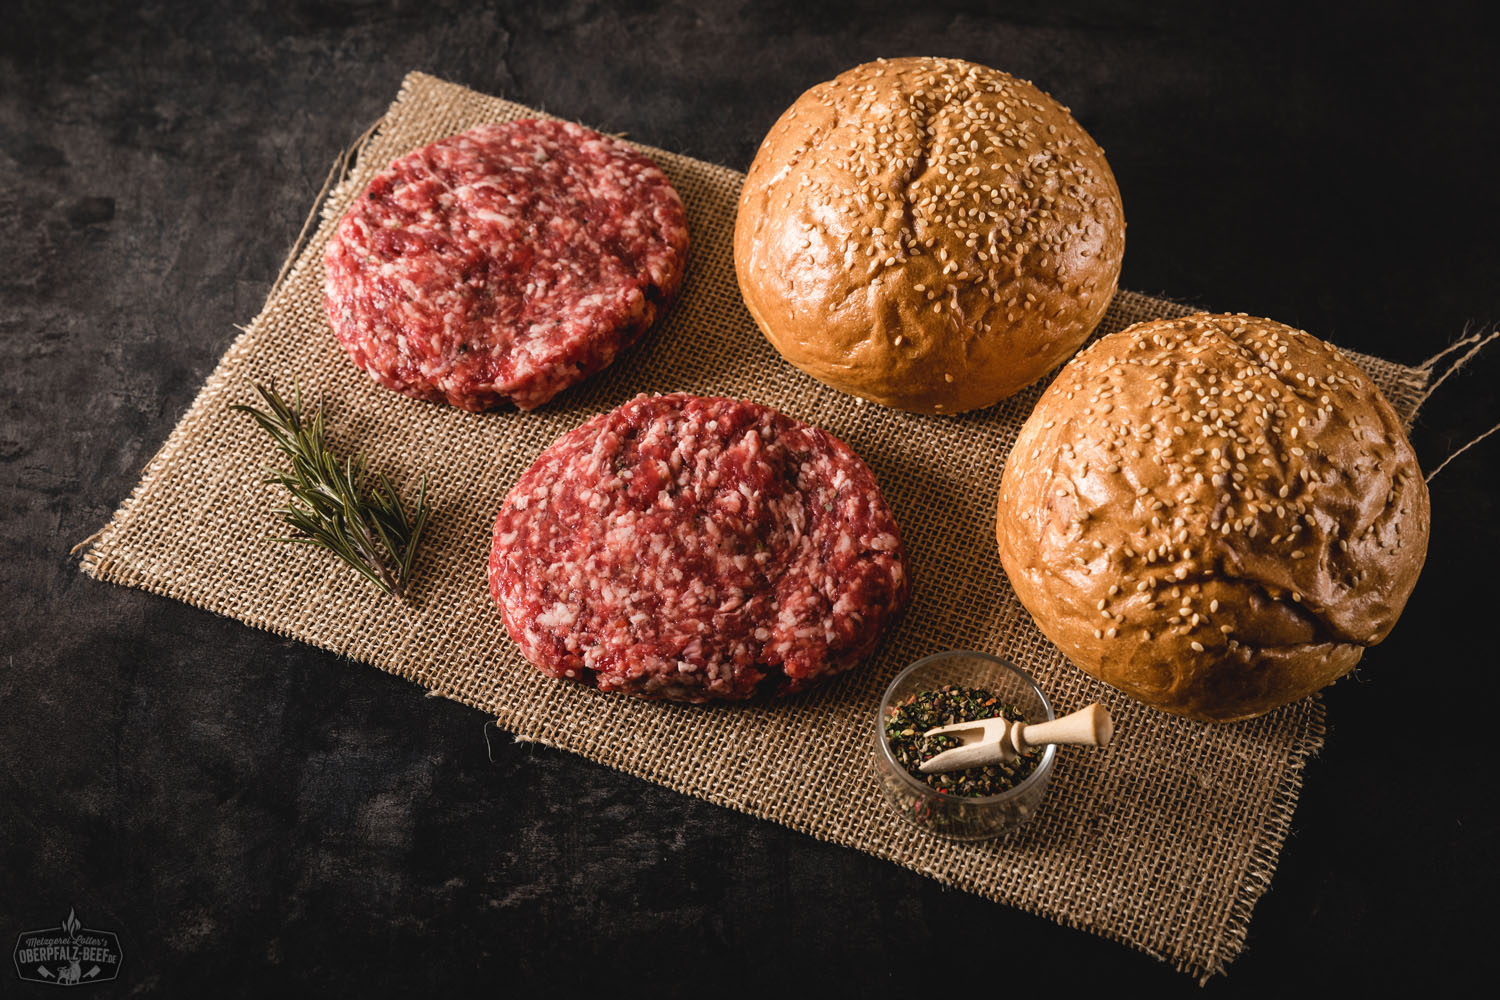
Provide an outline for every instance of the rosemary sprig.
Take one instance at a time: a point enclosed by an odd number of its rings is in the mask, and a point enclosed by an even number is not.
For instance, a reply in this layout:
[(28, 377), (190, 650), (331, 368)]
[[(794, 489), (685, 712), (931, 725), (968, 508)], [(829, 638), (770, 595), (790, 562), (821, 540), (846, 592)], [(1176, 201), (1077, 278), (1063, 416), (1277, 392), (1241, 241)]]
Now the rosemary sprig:
[(289, 404), (275, 389), (253, 384), (267, 408), (236, 404), (230, 408), (250, 415), (291, 462), (291, 471), (269, 470), (265, 482), (282, 486), (291, 494), (286, 506), (274, 511), (296, 534), (272, 540), (312, 545), (329, 550), (390, 595), (403, 599), (417, 548), (428, 517), (425, 474), (420, 482), (416, 502), (409, 513), (388, 476), (371, 474), (363, 454), (341, 460), (328, 444), (321, 405), (305, 412), (299, 388)]

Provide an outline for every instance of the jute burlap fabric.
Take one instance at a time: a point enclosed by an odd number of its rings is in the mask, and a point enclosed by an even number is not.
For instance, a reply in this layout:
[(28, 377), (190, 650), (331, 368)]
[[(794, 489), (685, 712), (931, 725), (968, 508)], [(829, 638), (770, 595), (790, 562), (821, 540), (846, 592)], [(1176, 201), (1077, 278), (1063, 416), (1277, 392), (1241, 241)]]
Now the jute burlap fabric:
[[(694, 243), (686, 288), (665, 322), (606, 371), (533, 413), (474, 414), (411, 400), (375, 385), (351, 364), (329, 330), (322, 303), (323, 249), (333, 223), (379, 169), (404, 152), (481, 123), (537, 116), (537, 112), (414, 72), (323, 209), (322, 222), (264, 307), (224, 357), (135, 490), (83, 557), (87, 574), (175, 598), (379, 667), (493, 715), (519, 738), (557, 746), (672, 788), (886, 858), (946, 883), (1134, 946), (1201, 977), (1221, 971), (1242, 947), (1254, 903), (1270, 882), (1298, 794), (1303, 766), (1323, 741), (1323, 706), (1313, 698), (1247, 724), (1209, 727), (1146, 710), (1070, 666), (1039, 633), (1011, 593), (992, 541), (993, 505), (1007, 451), (1039, 389), (977, 414), (942, 419), (901, 414), (831, 391), (779, 360), (742, 308), (733, 271), (731, 240), (740, 173), (653, 149), (687, 205)], [(871, 465), (903, 529), (915, 582), (913, 606), (873, 660), (819, 690), (778, 703), (707, 707), (646, 703), (547, 679), (520, 658), (487, 594), (486, 565), (493, 517), (518, 474), (559, 434), (638, 393), (680, 390), (751, 398), (833, 431)], [(1117, 742), (1106, 751), (1063, 751), (1041, 815), (1010, 841), (974, 845), (946, 842), (906, 824), (882, 800), (871, 773), (873, 717), (884, 686), (903, 664), (947, 647), (1002, 653), (1033, 674), (1062, 710), (1102, 700), (1117, 719)], [(318, 550), (270, 542), (279, 492), (260, 480), (274, 456), (264, 435), (228, 404), (252, 400), (251, 381), (275, 381), (325, 401), (337, 445), (366, 452), (375, 466), (410, 486), (426, 471), (433, 514), (410, 602), (398, 604)], [(1358, 357), (1398, 409), (1409, 415), (1426, 381), (1424, 372)], [(1188, 309), (1122, 291), (1100, 332)]]

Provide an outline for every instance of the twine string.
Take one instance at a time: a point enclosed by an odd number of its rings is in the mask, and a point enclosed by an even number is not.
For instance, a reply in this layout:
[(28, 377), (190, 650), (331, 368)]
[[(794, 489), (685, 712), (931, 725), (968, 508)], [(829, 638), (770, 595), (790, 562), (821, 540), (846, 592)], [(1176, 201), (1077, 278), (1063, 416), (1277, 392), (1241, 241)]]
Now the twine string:
[[(1412, 413), (1413, 420), (1433, 394), (1450, 378), (1457, 373), (1490, 344), (1500, 337), (1500, 327), (1486, 334), (1482, 331), (1462, 337), (1418, 366), (1417, 370), (1430, 375), (1439, 361), (1454, 352), (1467, 347), (1468, 349), (1440, 375), (1429, 383), (1426, 389), (1416, 400)], [(1451, 453), (1431, 472), (1426, 475), (1425, 482), (1429, 485), (1455, 459), (1500, 430), (1499, 423), (1478, 435)]]
[(1496, 329), (1487, 334), (1476, 334), (1458, 341), (1423, 364), (1420, 369), (1430, 372), (1436, 361), (1461, 347), (1473, 344), (1470, 348), (1440, 376), (1430, 383), (1427, 389), (1417, 400), (1414, 406), (1414, 415), (1419, 412), (1427, 400), (1453, 375), (1459, 371), (1473, 358), (1500, 335), (1500, 329)]
[(271, 287), (270, 296), (274, 296), (280, 289), (284, 280), (303, 249), (316, 219), (328, 193), (342, 184), (347, 178), (350, 170), (378, 128), (385, 120), (383, 116), (367, 127), (361, 135), (334, 160), (317, 195), (313, 201), (297, 237), (289, 251)]
[(1500, 430), (1500, 423), (1497, 424), (1474, 438), (1451, 454), (1430, 473), (1425, 478), (1426, 483), (1431, 484), (1435, 477), (1454, 460), (1490, 436)]
[[(85, 573), (193, 604), (378, 667), (480, 710), (520, 741), (558, 747), (679, 791), (866, 852), (959, 888), (1122, 942), (1199, 976), (1217, 975), (1242, 950), (1256, 903), (1270, 882), (1291, 825), (1305, 763), (1325, 742), (1323, 705), (1316, 697), (1233, 727), (1199, 727), (1117, 698), (1067, 662), (1034, 626), (1008, 589), (993, 538), (993, 496), (1002, 463), (1041, 386), (964, 419), (928, 420), (859, 404), (789, 369), (754, 326), (737, 295), (731, 242), (742, 175), (656, 149), (689, 210), (695, 248), (684, 293), (658, 329), (622, 360), (531, 415), (469, 414), (372, 389), (327, 332), (317, 249), (320, 226), (311, 222), (265, 308), (225, 356), (142, 480), (83, 558)], [(870, 463), (899, 518), (919, 583), (912, 610), (872, 660), (819, 690), (780, 704), (721, 708), (650, 705), (547, 679), (521, 659), (486, 591), (489, 526), (511, 482), (559, 435), (640, 392), (673, 389), (753, 398), (838, 433)], [(1006, 842), (965, 845), (932, 837), (887, 808), (870, 770), (870, 724), (885, 685), (901, 666), (937, 648), (995, 648), (1036, 676), (1058, 705), (1106, 699), (1132, 738), (1104, 755), (1071, 754), (1032, 823)], [(395, 473), (441, 467), (431, 489), (436, 516), (423, 571), (432, 588), (419, 611), (393, 604), (304, 547), (263, 545), (271, 510), (249, 491), (260, 476), (266, 446), (225, 405), (248, 376), (317, 380)], [(356, 193), (345, 181), (466, 126), (538, 116), (538, 112), (413, 73), (356, 163), (333, 170), (311, 218), (328, 222)], [(1376, 358), (1354, 356), (1406, 417), (1426, 374)], [(1121, 291), (1100, 333), (1195, 309)], [(1238, 816), (1232, 837), (1215, 817)]]

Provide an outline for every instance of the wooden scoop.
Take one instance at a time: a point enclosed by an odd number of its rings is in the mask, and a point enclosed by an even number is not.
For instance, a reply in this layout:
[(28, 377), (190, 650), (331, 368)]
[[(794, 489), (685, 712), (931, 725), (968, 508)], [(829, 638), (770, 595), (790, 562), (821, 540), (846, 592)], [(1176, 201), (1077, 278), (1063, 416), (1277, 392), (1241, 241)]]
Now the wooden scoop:
[(927, 731), (923, 736), (950, 735), (960, 740), (961, 745), (938, 754), (920, 765), (919, 770), (924, 773), (935, 773), (1013, 761), (1027, 748), (1050, 743), (1106, 747), (1113, 736), (1113, 722), (1107, 710), (1100, 704), (1094, 703), (1065, 717), (1031, 725), (998, 717), (948, 725)]

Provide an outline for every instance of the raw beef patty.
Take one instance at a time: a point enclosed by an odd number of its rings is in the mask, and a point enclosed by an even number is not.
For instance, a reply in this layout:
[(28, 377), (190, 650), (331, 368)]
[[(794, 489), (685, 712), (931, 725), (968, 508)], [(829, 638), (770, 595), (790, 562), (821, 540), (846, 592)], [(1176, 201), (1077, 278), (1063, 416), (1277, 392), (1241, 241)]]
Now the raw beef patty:
[(689, 238), (682, 202), (658, 166), (620, 142), (574, 124), (534, 119), (475, 128), (402, 157), (375, 178), (342, 219), (326, 250), (325, 303), (332, 327), (354, 361), (381, 384), (414, 397), (481, 411), (506, 403), (530, 410), (608, 363), (651, 324), (681, 284)]
[(909, 588), (899, 530), (868, 468), (848, 446), (830, 434), (752, 402), (676, 394), (635, 399), (584, 424), (551, 445), (513, 487), (496, 521), (488, 581), (509, 633), (529, 660), (549, 675), (643, 696), (688, 701), (747, 698), (759, 691), (794, 693), (820, 677), (846, 670), (873, 650), (883, 629), (906, 604)]

